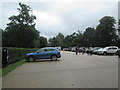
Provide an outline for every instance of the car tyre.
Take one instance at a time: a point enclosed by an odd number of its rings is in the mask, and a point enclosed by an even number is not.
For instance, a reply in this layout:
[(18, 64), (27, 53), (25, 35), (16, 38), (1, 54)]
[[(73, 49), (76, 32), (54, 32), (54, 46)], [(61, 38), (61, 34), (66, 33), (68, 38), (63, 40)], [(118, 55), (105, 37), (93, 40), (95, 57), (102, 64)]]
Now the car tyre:
[(118, 51), (114, 54), (118, 55)]
[(120, 58), (120, 55), (117, 56)]
[(32, 56), (30, 56), (29, 59), (30, 62), (34, 62), (35, 60), (36, 59)]
[(57, 56), (56, 55), (52, 55), (51, 58), (51, 60), (56, 61), (57, 60)]
[(105, 55), (107, 55), (107, 52), (102, 53)]

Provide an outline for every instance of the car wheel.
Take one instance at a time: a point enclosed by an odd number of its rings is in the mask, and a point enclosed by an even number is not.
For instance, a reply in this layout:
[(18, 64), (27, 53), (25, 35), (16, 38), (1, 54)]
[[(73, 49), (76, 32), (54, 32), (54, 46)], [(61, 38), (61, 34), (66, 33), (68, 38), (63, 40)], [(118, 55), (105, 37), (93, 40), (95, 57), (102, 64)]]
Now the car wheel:
[(107, 52), (102, 53), (105, 55), (107, 55)]
[(117, 56), (120, 58), (120, 55)]
[(114, 54), (118, 55), (118, 51)]
[(51, 58), (53, 61), (57, 60), (57, 56), (56, 55), (52, 55), (54, 56), (51, 56)]
[(36, 59), (32, 56), (30, 56), (29, 59), (30, 62), (34, 62), (35, 60)]

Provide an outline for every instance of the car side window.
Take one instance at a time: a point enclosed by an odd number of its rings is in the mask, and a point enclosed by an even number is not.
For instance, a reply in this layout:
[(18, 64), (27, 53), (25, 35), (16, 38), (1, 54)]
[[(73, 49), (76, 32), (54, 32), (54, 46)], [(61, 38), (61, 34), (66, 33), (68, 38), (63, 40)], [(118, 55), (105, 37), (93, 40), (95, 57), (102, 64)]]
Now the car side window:
[(51, 51), (55, 51), (55, 49), (51, 49)]
[(55, 49), (47, 49), (44, 51), (55, 51)]
[(45, 49), (40, 49), (39, 52), (45, 52)]
[(111, 48), (114, 49), (118, 49), (116, 48)]
[(108, 50), (111, 50), (113, 48), (108, 48)]
[(44, 52), (55, 51), (55, 49), (40, 49), (39, 52)]
[(51, 51), (49, 49), (45, 49), (45, 52)]
[(55, 51), (55, 49), (51, 49), (50, 51)]

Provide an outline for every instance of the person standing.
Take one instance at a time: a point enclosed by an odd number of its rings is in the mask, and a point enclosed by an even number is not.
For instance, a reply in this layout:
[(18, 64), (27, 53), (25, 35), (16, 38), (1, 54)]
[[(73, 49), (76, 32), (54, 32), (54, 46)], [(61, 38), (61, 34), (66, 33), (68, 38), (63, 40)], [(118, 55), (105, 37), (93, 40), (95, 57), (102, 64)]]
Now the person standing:
[(77, 46), (75, 51), (77, 56), (78, 52), (78, 47)]

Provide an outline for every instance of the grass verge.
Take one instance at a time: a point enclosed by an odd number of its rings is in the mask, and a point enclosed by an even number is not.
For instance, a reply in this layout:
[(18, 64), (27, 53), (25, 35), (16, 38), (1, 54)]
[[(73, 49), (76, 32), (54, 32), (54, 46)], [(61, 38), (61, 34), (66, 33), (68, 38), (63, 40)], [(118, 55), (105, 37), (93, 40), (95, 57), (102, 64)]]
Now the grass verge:
[(0, 77), (5, 75), (12, 71), (17, 67), (25, 63), (27, 61), (24, 59), (22, 60), (21, 60), (15, 63), (11, 64), (6, 67), (2, 69), (0, 69)]

